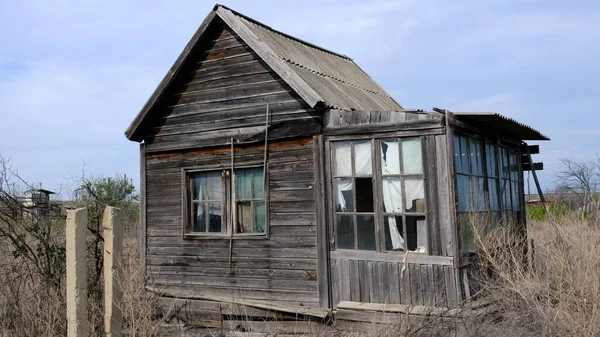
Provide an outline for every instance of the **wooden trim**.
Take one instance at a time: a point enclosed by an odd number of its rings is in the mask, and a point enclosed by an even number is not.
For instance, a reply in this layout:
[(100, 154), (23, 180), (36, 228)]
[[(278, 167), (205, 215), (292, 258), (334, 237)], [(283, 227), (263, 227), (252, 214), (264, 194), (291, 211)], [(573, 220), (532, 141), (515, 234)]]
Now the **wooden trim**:
[(402, 262), (414, 264), (423, 264), (440, 265), (453, 266), (454, 262), (454, 257), (428, 255), (424, 253), (418, 253), (409, 251), (407, 252), (392, 252), (382, 253), (370, 251), (363, 251), (353, 250), (339, 249), (330, 253), (331, 259), (342, 260), (360, 260), (388, 262)]
[(439, 132), (442, 132), (443, 125), (439, 119), (429, 119), (427, 120), (412, 120), (394, 124), (368, 124), (344, 126), (328, 127), (323, 128), (323, 134), (326, 136), (332, 136), (347, 135), (355, 137), (361, 134), (386, 133), (404, 131), (414, 131), (419, 130), (419, 132), (423, 132), (425, 130), (440, 129)]
[(332, 308), (331, 281), (330, 269), (329, 242), (327, 215), (327, 211), (329, 203), (325, 196), (325, 176), (324, 171), (327, 167), (323, 165), (324, 153), (323, 135), (313, 137), (315, 183), (316, 203), (317, 237), (317, 274), (319, 301), (320, 308)]
[(234, 30), (247, 45), (251, 48), (288, 84), (313, 108), (320, 102), (323, 101), (318, 93), (313, 90), (287, 63), (282, 60), (248, 27), (234, 14), (230, 10), (220, 7), (216, 9), (217, 15), (230, 27)]
[(140, 259), (144, 278), (147, 274), (146, 267), (147, 243), (147, 228), (146, 230), (147, 223), (146, 219), (147, 213), (147, 206), (146, 183), (146, 162), (145, 145), (143, 142), (140, 146)]
[(134, 119), (125, 132), (126, 137), (130, 140), (135, 141), (140, 141), (142, 140), (137, 133), (141, 125), (146, 118), (148, 114), (162, 96), (166, 89), (172, 82), (180, 70), (195, 46), (205, 34), (205, 33), (210, 25), (214, 20), (216, 16), (215, 11), (211, 11), (197, 30), (160, 83), (138, 114)]
[(438, 192), (436, 183), (438, 179), (436, 169), (437, 165), (436, 160), (436, 151), (435, 136), (424, 136), (422, 141), (423, 143), (422, 147), (424, 150), (422, 155), (423, 159), (424, 172), (423, 172), (425, 188), (426, 212), (428, 229), (427, 233), (428, 237), (428, 250), (430, 255), (443, 255), (442, 252), (440, 238), (440, 225), (438, 209), (433, 205), (439, 205), (437, 196)]

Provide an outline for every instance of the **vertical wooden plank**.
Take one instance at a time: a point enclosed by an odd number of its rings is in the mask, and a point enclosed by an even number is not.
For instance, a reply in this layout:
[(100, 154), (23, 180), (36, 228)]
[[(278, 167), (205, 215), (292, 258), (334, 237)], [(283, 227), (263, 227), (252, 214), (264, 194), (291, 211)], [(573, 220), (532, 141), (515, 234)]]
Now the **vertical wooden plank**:
[(381, 276), (379, 267), (378, 262), (373, 262), (372, 265), (372, 270), (373, 276), (372, 283), (371, 287), (373, 288), (373, 297), (371, 298), (371, 302), (374, 303), (382, 303), (383, 299), (381, 296)]
[(411, 304), (416, 305), (423, 305), (423, 298), (421, 282), (421, 277), (420, 268), (419, 264), (410, 263), (408, 265), (410, 278), (411, 300)]
[(379, 296), (380, 298), (380, 303), (385, 303), (390, 304), (390, 289), (389, 285), (390, 283), (390, 279), (388, 274), (387, 263), (383, 261), (378, 261), (377, 263), (379, 276), (378, 283)]
[(331, 308), (335, 308), (336, 304), (339, 303), (341, 297), (340, 292), (340, 272), (338, 260), (332, 259), (330, 262), (331, 274), (330, 272), (331, 278), (331, 285), (332, 289), (331, 293), (332, 297)]
[(68, 337), (87, 337), (89, 333), (87, 290), (86, 241), (88, 215), (87, 208), (79, 208), (79, 209), (67, 211), (66, 230), (66, 282), (68, 329)]
[(429, 302), (432, 306), (436, 304), (436, 299), (435, 301), (436, 296), (435, 279), (434, 281), (433, 266), (431, 265), (426, 265), (427, 277), (428, 282), (429, 286), (429, 291), (430, 293), (428, 297), (430, 302)]
[[(146, 259), (147, 253), (147, 241), (146, 218), (147, 211), (146, 182), (146, 163), (145, 142), (140, 145), (140, 227), (139, 231), (140, 239), (140, 261), (144, 278), (146, 277), (147, 273)], [(181, 219), (184, 221), (186, 219)]]
[(448, 178), (448, 187), (449, 191), (448, 198), (450, 205), (449, 215), (452, 222), (451, 232), (453, 245), (452, 246), (452, 254), (455, 258), (455, 266), (460, 265), (460, 252), (457, 225), (457, 203), (455, 179), (455, 169), (453, 151), (453, 139), (454, 131), (450, 124), (450, 119), (454, 119), (454, 114), (446, 110), (445, 115), (446, 150), (447, 159), (446, 163)]
[(350, 274), (349, 280), (350, 286), (350, 297), (351, 301), (360, 301), (359, 275), (358, 270), (358, 261), (356, 260), (349, 260)]
[(387, 272), (388, 277), (387, 279), (389, 283), (389, 303), (394, 304), (400, 304), (400, 284), (398, 268), (398, 264), (395, 262), (388, 262), (387, 264), (388, 274)]
[(454, 268), (451, 266), (443, 266), (446, 289), (447, 301), (449, 307), (453, 307), (458, 304), (458, 298), (457, 293), (456, 280), (454, 272)]
[(443, 307), (447, 306), (446, 291), (445, 281), (444, 277), (443, 266), (437, 265), (433, 265), (433, 274), (435, 293), (434, 301), (434, 305)]
[(122, 334), (122, 319), (121, 302), (122, 294), (121, 290), (122, 284), (122, 271), (123, 229), (122, 217), (120, 209), (109, 206), (105, 208), (103, 216), (104, 246), (103, 268), (104, 276), (104, 329), (106, 337), (120, 337)]
[(328, 203), (325, 196), (324, 153), (323, 135), (313, 136), (313, 154), (315, 181), (316, 203), (317, 245), (317, 268), (318, 282), (317, 282), (319, 298), (319, 307), (324, 308), (331, 308), (331, 293), (329, 244), (327, 220), (326, 212)]
[(428, 226), (427, 230), (428, 238), (428, 247), (430, 255), (441, 255), (440, 229), (440, 225), (438, 217), (439, 213), (437, 195), (437, 180), (436, 149), (435, 136), (423, 136), (423, 157), (425, 172), (424, 180), (425, 186), (425, 197), (427, 201), (426, 206), (427, 222)]
[(374, 268), (374, 263), (373, 261), (369, 261), (367, 262), (368, 276), (367, 281), (366, 281), (369, 285), (369, 297), (371, 302), (375, 299), (376, 295), (375, 281)]
[(340, 260), (337, 262), (341, 262), (341, 273), (340, 273), (342, 280), (341, 284), (342, 286), (342, 296), (341, 300), (347, 301), (351, 301), (352, 300), (350, 283), (351, 285), (350, 269), (350, 265), (348, 260), (342, 259), (344, 260)]
[(455, 222), (455, 216), (454, 203), (450, 187), (450, 176), (447, 169), (448, 165), (449, 157), (446, 144), (447, 140), (445, 135), (436, 135), (435, 138), (436, 171), (435, 175), (437, 178), (437, 207), (439, 214), (438, 218), (439, 226), (440, 244), (441, 242), (440, 253), (443, 256), (453, 256), (455, 243), (453, 233), (455, 230), (454, 226)]
[(429, 281), (427, 273), (427, 265), (421, 265), (419, 266), (421, 277), (421, 289), (423, 305), (431, 306), (432, 302), (431, 296), (432, 294), (431, 284)]
[(399, 263), (398, 265), (400, 278), (401, 292), (401, 304), (411, 304), (413, 296), (411, 286), (411, 277), (409, 265), (405, 263)]
[(361, 302), (370, 302), (370, 284), (368, 280), (368, 266), (367, 261), (361, 260), (356, 262), (358, 262), (358, 274), (359, 276), (357, 281), (359, 284), (359, 297)]

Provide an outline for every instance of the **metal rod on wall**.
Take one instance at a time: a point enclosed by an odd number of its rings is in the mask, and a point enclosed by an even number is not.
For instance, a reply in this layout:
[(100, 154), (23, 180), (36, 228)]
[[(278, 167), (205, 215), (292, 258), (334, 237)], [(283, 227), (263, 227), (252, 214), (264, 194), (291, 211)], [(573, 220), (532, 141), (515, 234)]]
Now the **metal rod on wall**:
[(235, 180), (234, 169), (234, 137), (231, 137), (231, 170), (230, 174), (231, 202), (229, 207), (232, 207), (231, 214), (231, 226), (229, 229), (230, 233), (229, 238), (229, 268), (231, 268), (232, 260), (232, 253), (233, 235), (236, 218), (236, 212), (235, 189), (235, 183), (234, 178)]
[[(268, 102), (266, 107), (265, 130), (264, 152), (263, 165), (263, 197), (265, 200), (265, 208), (266, 210), (267, 198), (267, 188), (266, 184), (267, 170), (267, 166), (268, 144), (268, 138), (269, 116), (269, 106)], [(265, 212), (265, 225), (267, 222), (268, 216), (268, 212)]]

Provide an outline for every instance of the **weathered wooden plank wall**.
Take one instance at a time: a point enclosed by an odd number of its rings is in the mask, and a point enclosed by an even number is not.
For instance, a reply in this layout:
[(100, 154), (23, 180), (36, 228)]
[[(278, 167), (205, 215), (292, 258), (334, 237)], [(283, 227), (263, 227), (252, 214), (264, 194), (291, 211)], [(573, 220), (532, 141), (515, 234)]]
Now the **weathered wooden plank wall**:
[(271, 124), (294, 121), (296, 125), (305, 123), (310, 130), (300, 130), (309, 135), (316, 119), (320, 121), (322, 113), (312, 109), (236, 34), (218, 19), (207, 31), (200, 49), (191, 53), (183, 69), (162, 99), (158, 109), (162, 111), (147, 124), (153, 126), (145, 140), (148, 152), (152, 152), (222, 144), (232, 136), (237, 135), (245, 129), (249, 132), (257, 130), (248, 128), (265, 126), (265, 106), (269, 103)]
[[(269, 214), (270, 227), (269, 238), (255, 239), (233, 239), (232, 266), (228, 268), (229, 248), (229, 239), (182, 239), (182, 167), (229, 168), (232, 153), (228, 147), (146, 155), (147, 217), (147, 271), (156, 287), (162, 287), (170, 293), (189, 292), (234, 298), (260, 299), (291, 304), (318, 305), (316, 216), (315, 191), (315, 172), (313, 162), (313, 143), (312, 138), (269, 143), (268, 165), (270, 205)], [(262, 163), (264, 146), (236, 147), (235, 164)]]

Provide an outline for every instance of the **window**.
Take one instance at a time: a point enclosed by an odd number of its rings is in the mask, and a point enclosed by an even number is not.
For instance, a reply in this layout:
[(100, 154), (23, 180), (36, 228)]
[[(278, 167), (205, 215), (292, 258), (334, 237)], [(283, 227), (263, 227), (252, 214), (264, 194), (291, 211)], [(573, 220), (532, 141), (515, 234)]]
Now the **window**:
[(521, 209), (519, 176), (520, 172), (519, 152), (484, 140), (457, 134), (453, 139), (456, 189), (458, 202), (458, 213), (459, 233), (462, 252), (475, 251), (474, 229), (484, 235), (488, 228), (494, 228), (500, 224), (512, 221), (518, 222)]
[(379, 251), (408, 250), (426, 252), (427, 242), (425, 215), (425, 199), (421, 139), (417, 137), (411, 138), (400, 138), (346, 141), (333, 142), (331, 146), (332, 154), (333, 197), (335, 206), (334, 215), (337, 248)]
[(232, 180), (231, 170), (208, 171), (202, 172), (187, 172), (186, 177), (188, 194), (188, 215), (186, 229), (186, 234), (199, 235), (218, 235), (235, 234), (265, 234), (267, 225), (267, 216), (265, 199), (264, 170), (260, 168), (245, 168), (235, 169)]

